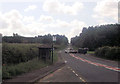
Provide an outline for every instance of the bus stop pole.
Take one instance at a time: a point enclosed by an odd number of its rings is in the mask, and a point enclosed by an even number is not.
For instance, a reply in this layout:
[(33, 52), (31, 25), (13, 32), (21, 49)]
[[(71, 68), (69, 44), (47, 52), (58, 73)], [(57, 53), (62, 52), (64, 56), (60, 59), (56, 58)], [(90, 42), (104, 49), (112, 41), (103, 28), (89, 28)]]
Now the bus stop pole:
[(53, 62), (53, 42), (52, 44), (52, 64)]

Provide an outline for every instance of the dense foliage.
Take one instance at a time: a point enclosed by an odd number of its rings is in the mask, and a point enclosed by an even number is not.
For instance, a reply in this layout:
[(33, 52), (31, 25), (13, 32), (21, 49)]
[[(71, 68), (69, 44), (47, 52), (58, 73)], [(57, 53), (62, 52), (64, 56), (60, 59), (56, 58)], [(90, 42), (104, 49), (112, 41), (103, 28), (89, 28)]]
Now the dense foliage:
[(86, 28), (84, 27), (81, 34), (78, 36), (71, 38), (71, 43), (73, 46), (80, 47), (84, 47), (82, 48), (86, 47), (90, 49), (88, 50), (94, 50), (99, 47), (106, 46), (120, 46), (120, 24), (110, 24), (106, 25), (96, 26), (94, 28), (93, 26)]
[(95, 55), (102, 58), (105, 58), (113, 60), (120, 60), (120, 47), (114, 47), (104, 46), (106, 47), (101, 47), (97, 49), (96, 48)]
[(38, 51), (37, 46), (39, 45), (35, 44), (17, 44), (3, 43), (2, 48), (2, 60), (3, 64), (7, 64), (8, 65), (13, 64), (17, 64), (23, 62), (27, 62), (28, 60), (32, 60), (34, 58), (38, 56)]
[[(39, 60), (37, 59), (38, 53), (38, 49), (37, 47), (42, 45), (40, 44), (35, 44), (31, 43), (33, 44), (28, 43), (30, 44), (16, 43), (3, 43), (3, 59), (2, 74), (2, 78), (5, 79), (12, 78), (14, 76), (20, 75), (20, 74), (28, 72), (32, 70), (39, 69), (37, 68), (42, 68), (51, 64), (52, 64), (52, 61), (50, 60), (49, 60), (46, 62), (42, 61), (44, 60)], [(54, 63), (57, 62), (58, 58), (58, 55), (57, 50), (62, 49), (66, 47), (65, 45), (55, 45), (53, 46), (57, 48), (54, 51), (53, 60)], [(0, 70), (0, 75), (1, 73), (1, 68)]]
[(13, 36), (4, 36), (3, 38), (3, 42), (12, 43), (38, 43), (47, 44), (51, 44), (52, 42), (52, 37), (55, 36), (56, 37), (56, 41), (55, 44), (62, 45), (66, 45), (68, 42), (67, 36), (66, 38), (64, 35), (60, 35), (56, 34), (58, 35), (54, 35), (48, 34), (49, 35), (39, 36), (39, 35), (35, 37), (24, 37), (17, 34), (14, 34), (13, 32)]

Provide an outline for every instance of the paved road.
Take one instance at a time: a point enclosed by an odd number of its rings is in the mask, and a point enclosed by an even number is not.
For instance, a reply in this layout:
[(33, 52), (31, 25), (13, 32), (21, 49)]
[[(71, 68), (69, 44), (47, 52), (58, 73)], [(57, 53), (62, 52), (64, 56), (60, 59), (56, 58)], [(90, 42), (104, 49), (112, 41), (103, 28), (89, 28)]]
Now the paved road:
[(38, 81), (41, 82), (118, 82), (118, 77), (119, 69), (116, 67), (118, 67), (118, 63), (113, 61), (105, 60), (98, 58), (88, 55), (78, 54), (72, 54), (64, 53), (64, 49), (62, 52), (61, 50), (61, 55), (66, 63), (66, 65), (62, 68), (40, 80)]

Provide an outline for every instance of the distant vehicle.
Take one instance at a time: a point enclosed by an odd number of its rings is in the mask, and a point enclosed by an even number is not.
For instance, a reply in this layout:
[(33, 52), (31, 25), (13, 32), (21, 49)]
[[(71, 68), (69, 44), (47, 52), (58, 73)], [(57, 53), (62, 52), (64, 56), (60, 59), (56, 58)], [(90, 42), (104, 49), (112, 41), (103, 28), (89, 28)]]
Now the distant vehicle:
[(87, 48), (79, 48), (78, 51), (78, 53), (86, 54), (89, 49)]
[(68, 48), (66, 51), (65, 49), (65, 53), (77, 53), (78, 51), (77, 50), (73, 50), (73, 48)]
[(69, 53), (69, 50), (65, 50), (65, 53)]
[(79, 51), (75, 50), (70, 50), (69, 54), (70, 53), (77, 53)]

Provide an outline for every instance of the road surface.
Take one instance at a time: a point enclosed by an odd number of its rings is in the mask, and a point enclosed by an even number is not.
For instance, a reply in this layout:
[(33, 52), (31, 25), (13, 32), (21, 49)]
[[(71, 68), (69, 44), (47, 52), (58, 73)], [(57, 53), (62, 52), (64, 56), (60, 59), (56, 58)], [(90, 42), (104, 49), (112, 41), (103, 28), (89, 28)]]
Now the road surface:
[(73, 54), (65, 53), (64, 50), (60, 52), (66, 64), (65, 66), (58, 70), (45, 77), (44, 78), (39, 80), (38, 82), (112, 82), (112, 84), (117, 84), (116, 82), (120, 81), (118, 80), (119, 78), (118, 79), (119, 68), (116, 67), (118, 67), (118, 63), (113, 61), (106, 60), (92, 56), (88, 55), (79, 54), (77, 53), (78, 54)]

